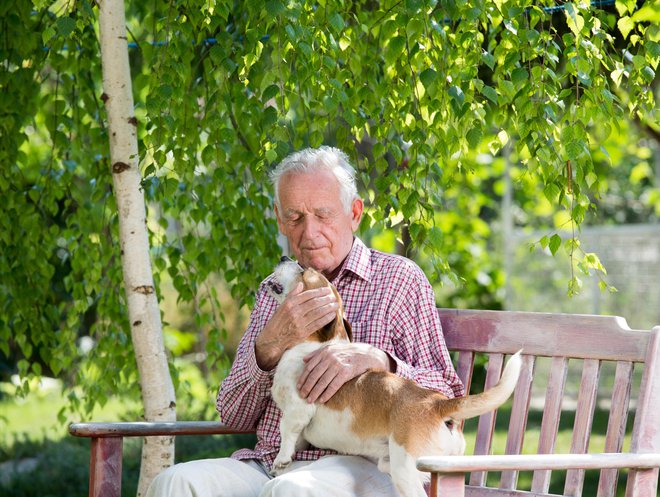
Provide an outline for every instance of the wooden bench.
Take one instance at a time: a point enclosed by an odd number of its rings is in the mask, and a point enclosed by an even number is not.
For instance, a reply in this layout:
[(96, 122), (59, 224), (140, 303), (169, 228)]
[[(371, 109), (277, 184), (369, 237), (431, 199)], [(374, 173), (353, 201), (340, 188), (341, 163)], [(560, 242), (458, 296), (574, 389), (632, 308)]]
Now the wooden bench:
[[(628, 468), (626, 497), (657, 497), (660, 460), (660, 326), (650, 331), (630, 330), (623, 318), (603, 316), (439, 309), (448, 348), (457, 353), (456, 370), (468, 389), (472, 384), (475, 359), (481, 353), (487, 357), (485, 387), (494, 384), (500, 376), (505, 357), (522, 348), (524, 360), (521, 375), (511, 405), (510, 422), (503, 455), (490, 455), (497, 412), (489, 413), (479, 417), (474, 446), (474, 455), (457, 457), (423, 457), (418, 462), (418, 469), (432, 473), (430, 494), (445, 496), (513, 497), (559, 495), (549, 493), (552, 471), (560, 470), (564, 473), (563, 496), (581, 496), (586, 470), (600, 469), (597, 497), (615, 497), (620, 469)], [(136, 436), (238, 433), (217, 422), (178, 422), (174, 423), (75, 423), (68, 429), (72, 435), (92, 438), (92, 446), (89, 496), (94, 497), (119, 497), (121, 493), (121, 458), (123, 437)], [(576, 362), (582, 367), (570, 454), (554, 454), (569, 366)], [(609, 412), (603, 453), (589, 453), (589, 441), (598, 400), (600, 373), (606, 363), (614, 363), (614, 379), (609, 398)], [(545, 382), (544, 407), (534, 454), (523, 454), (523, 444), (532, 395)], [(517, 490), (520, 471), (533, 471), (531, 489)], [(629, 449), (623, 451), (628, 419), (634, 415)], [(493, 483), (487, 472), (500, 472), (500, 478)], [(635, 370), (641, 371), (641, 384), (636, 387)]]

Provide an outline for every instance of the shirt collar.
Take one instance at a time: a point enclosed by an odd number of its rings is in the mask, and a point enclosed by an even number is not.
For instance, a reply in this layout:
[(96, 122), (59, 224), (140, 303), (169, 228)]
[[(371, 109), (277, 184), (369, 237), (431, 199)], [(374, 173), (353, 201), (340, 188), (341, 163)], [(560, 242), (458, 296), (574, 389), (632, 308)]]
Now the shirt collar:
[(370, 251), (362, 241), (358, 237), (354, 237), (352, 248), (344, 262), (340, 271), (334, 281), (337, 281), (344, 277), (345, 274), (348, 270), (365, 281), (370, 281), (371, 277), (371, 258)]

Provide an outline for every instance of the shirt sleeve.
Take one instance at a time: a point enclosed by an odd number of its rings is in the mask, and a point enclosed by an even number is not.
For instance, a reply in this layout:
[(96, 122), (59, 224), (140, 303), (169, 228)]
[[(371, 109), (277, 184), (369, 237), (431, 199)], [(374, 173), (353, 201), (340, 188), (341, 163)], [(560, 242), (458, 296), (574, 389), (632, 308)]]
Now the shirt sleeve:
[(450, 398), (464, 396), (464, 388), (454, 368), (446, 346), (432, 288), (425, 275), (419, 267), (411, 263), (400, 292), (393, 308), (392, 321), (393, 338), (396, 355), (393, 359), (396, 363), (396, 374), (402, 377), (412, 379), (423, 387), (439, 391)]
[(274, 371), (263, 371), (257, 364), (255, 352), (255, 340), (272, 315), (276, 307), (275, 301), (266, 293), (264, 284), (262, 284), (257, 294), (255, 306), (251, 314), (249, 325), (238, 346), (236, 356), (229, 374), (221, 384), (217, 398), (216, 408), (220, 415), (222, 421), (231, 428), (245, 430), (255, 429), (267, 405), (270, 395)]

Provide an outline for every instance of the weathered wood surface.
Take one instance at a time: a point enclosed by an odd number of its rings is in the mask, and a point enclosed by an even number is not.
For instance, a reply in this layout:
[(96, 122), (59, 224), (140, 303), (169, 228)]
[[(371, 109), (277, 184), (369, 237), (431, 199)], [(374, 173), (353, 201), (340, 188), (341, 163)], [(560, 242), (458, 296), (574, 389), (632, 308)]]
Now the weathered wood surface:
[(511, 455), (461, 456), (434, 456), (422, 457), (418, 459), (417, 467), (422, 471), (437, 472), (442, 474), (488, 470), (497, 471), (531, 471), (539, 469), (557, 470), (562, 469), (640, 468), (652, 468), (660, 466), (660, 453), (640, 454), (604, 453), (600, 454), (533, 454)]
[(120, 437), (111, 437), (107, 438), (97, 438), (92, 440), (90, 467), (90, 474), (89, 497), (121, 497), (122, 450), (123, 446), (123, 439)]
[(203, 421), (180, 421), (178, 422), (159, 423), (147, 422), (120, 422), (104, 423), (100, 422), (88, 423), (75, 423), (70, 425), (69, 432), (73, 436), (94, 438), (103, 437), (119, 437), (156, 436), (179, 435), (201, 435), (254, 433), (254, 431), (243, 431), (230, 428), (221, 422)]
[[(540, 434), (537, 453), (542, 454), (551, 454), (554, 452), (561, 414), (562, 402), (568, 369), (568, 362), (566, 358), (562, 357), (555, 357), (552, 361), (551, 369), (549, 375)], [(534, 473), (531, 489), (532, 492), (547, 493), (549, 489), (551, 478), (551, 472), (548, 470), (539, 470)]]
[(623, 360), (640, 362), (644, 360), (648, 342), (648, 333), (631, 330), (624, 319), (619, 317), (525, 312), (443, 309), (439, 309), (445, 340), (450, 350), (466, 350), (478, 352), (513, 354), (522, 348), (525, 354), (539, 356), (557, 356), (607, 360)]

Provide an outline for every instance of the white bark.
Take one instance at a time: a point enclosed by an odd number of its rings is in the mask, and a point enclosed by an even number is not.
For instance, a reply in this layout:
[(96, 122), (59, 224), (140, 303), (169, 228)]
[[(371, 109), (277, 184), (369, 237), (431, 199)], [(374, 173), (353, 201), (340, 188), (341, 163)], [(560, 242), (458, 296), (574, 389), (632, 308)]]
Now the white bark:
[[(146, 421), (176, 421), (175, 395), (165, 352), (157, 295), (155, 291), (151, 266), (144, 194), (140, 185), (141, 177), (138, 165), (137, 134), (137, 122), (135, 118), (125, 22), (124, 0), (99, 0), (100, 14), (99, 18), (103, 77), (104, 100), (108, 115), (111, 164), (114, 188), (119, 217), (119, 232), (124, 283), (127, 299), (132, 338), (136, 356)], [(145, 495), (147, 487), (155, 475), (174, 461), (174, 442), (172, 437), (153, 437), (143, 444), (141, 469), (138, 496)]]

